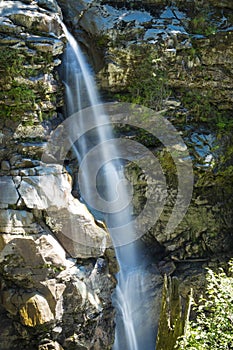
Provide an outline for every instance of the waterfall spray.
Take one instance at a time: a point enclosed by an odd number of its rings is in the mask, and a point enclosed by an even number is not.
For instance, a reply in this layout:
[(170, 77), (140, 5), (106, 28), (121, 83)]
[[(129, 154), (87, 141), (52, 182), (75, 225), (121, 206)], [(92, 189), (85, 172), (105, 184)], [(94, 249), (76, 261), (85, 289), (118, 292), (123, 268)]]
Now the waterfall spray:
[[(119, 152), (112, 140), (114, 140), (112, 129), (108, 118), (100, 101), (90, 70), (78, 45), (63, 23), (61, 23), (68, 41), (65, 58), (63, 79), (66, 92), (66, 116), (68, 117), (79, 111), (79, 119), (70, 132), (78, 129), (82, 136), (72, 146), (78, 160), (83, 175), (80, 175), (80, 195), (89, 208), (100, 214), (107, 226), (111, 236), (119, 266), (117, 277), (118, 284), (113, 296), (113, 304), (116, 309), (116, 320), (115, 341), (112, 350), (154, 350), (156, 337), (153, 322), (153, 311), (148, 309), (146, 287), (145, 289), (146, 268), (141, 249), (141, 242), (135, 238), (133, 221), (131, 217), (132, 213), (130, 187), (122, 171), (123, 166)], [(98, 198), (93, 195), (91, 179), (92, 173), (95, 169), (96, 163), (102, 166), (98, 174), (101, 192)], [(91, 107), (90, 111), (92, 123), (92, 129), (88, 133), (84, 133), (86, 120), (81, 111), (87, 107)], [(94, 152), (94, 157), (90, 156)]]

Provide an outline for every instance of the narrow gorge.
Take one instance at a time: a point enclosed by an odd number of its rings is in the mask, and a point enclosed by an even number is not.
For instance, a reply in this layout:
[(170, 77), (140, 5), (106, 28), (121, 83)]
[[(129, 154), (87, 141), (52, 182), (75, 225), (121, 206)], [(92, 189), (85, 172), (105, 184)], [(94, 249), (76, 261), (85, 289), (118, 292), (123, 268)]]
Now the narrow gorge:
[[(31, 0), (17, 1), (0, 1), (0, 53), (1, 57), (0, 98), (0, 350), (111, 350), (153, 350), (174, 349), (177, 337), (183, 334), (189, 306), (190, 290), (196, 303), (207, 286), (206, 267), (215, 271), (222, 267), (225, 272), (233, 255), (232, 232), (232, 190), (233, 176), (232, 149), (233, 103), (233, 7), (231, 0), (217, 1), (162, 0), (140, 1)], [(93, 110), (89, 106), (85, 85), (73, 60), (67, 61), (68, 41), (64, 31), (63, 21), (77, 41), (88, 63), (88, 83), (91, 89), (96, 85), (105, 109), (101, 110), (98, 96), (92, 99), (97, 108), (96, 122), (91, 123)], [(112, 214), (108, 201), (113, 202), (120, 193), (124, 199), (119, 204), (116, 199), (115, 208), (121, 209), (117, 215)], [(102, 144), (102, 159), (94, 151)], [(98, 135), (94, 129), (99, 122), (101, 127)], [(73, 124), (77, 116), (82, 118), (78, 125)], [(70, 91), (73, 107), (66, 97)], [(120, 229), (120, 237), (111, 235)], [(105, 164), (100, 170), (95, 164)], [(132, 217), (136, 225), (130, 228)], [(64, 63), (70, 71), (64, 72)], [(91, 159), (84, 158), (87, 152)], [(100, 195), (96, 200), (96, 189)]]

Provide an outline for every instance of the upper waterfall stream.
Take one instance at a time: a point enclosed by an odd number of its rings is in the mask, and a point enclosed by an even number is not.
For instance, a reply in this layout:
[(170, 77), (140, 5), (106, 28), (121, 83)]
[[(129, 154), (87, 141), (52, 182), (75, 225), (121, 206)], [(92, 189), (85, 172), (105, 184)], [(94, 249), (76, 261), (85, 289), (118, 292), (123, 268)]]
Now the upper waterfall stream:
[[(132, 215), (130, 187), (124, 176), (124, 172), (120, 154), (115, 144), (111, 125), (102, 105), (89, 67), (75, 39), (68, 31), (62, 22), (63, 29), (68, 41), (63, 66), (63, 77), (66, 93), (66, 118), (78, 112), (79, 117), (76, 125), (72, 125), (72, 134), (78, 129), (77, 141), (71, 145), (77, 157), (81, 171), (80, 178), (80, 196), (90, 210), (100, 215), (108, 227), (115, 250), (120, 270), (116, 275), (118, 283), (113, 296), (113, 304), (116, 309), (116, 318), (115, 341), (112, 350), (155, 350), (156, 329), (152, 321), (155, 310), (151, 310), (148, 301), (147, 289), (145, 285), (148, 278), (145, 261), (141, 247), (141, 242), (135, 238), (133, 222), (131, 216)], [(94, 184), (92, 180), (95, 172), (98, 184)], [(86, 114), (81, 112), (89, 107), (87, 121)], [(91, 118), (91, 127), (87, 126)]]

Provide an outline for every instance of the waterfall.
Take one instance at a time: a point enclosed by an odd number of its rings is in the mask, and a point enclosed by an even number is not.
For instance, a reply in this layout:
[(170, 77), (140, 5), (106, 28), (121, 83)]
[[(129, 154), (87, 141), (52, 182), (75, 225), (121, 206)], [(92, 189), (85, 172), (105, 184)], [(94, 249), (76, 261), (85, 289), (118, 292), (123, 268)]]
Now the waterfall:
[[(81, 135), (72, 146), (81, 168), (80, 183), (80, 196), (91, 211), (98, 215), (105, 221), (111, 236), (119, 266), (119, 271), (116, 276), (118, 283), (113, 296), (113, 304), (116, 309), (116, 320), (115, 341), (112, 350), (154, 350), (156, 334), (153, 323), (153, 312), (147, 302), (148, 297), (145, 284), (148, 277), (146, 269), (146, 264), (141, 247), (142, 243), (135, 238), (134, 229), (131, 217), (132, 213), (130, 187), (124, 176), (122, 160), (118, 150), (115, 144), (111, 125), (99, 98), (91, 72), (75, 39), (68, 31), (62, 22), (63, 29), (68, 41), (64, 62), (64, 70), (63, 77), (66, 93), (66, 118), (77, 112), (80, 117), (68, 132), (73, 133), (77, 132)], [(88, 116), (91, 121), (91, 128), (87, 127), (88, 120), (86, 114), (81, 111), (90, 106)], [(97, 178), (99, 185), (93, 184), (93, 175), (100, 164), (100, 169), (97, 173)], [(99, 197), (94, 187), (98, 187)]]

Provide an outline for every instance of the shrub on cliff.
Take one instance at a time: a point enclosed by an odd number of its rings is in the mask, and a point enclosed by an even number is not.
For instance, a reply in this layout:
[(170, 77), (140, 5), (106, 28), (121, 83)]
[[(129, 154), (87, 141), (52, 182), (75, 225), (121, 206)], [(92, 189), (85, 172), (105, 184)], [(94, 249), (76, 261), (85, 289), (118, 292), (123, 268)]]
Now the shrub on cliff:
[(230, 277), (221, 269), (216, 273), (209, 269), (207, 275), (207, 283), (206, 296), (202, 298), (194, 308), (197, 316), (195, 321), (191, 321), (188, 326), (186, 333), (178, 342), (176, 349), (181, 350), (222, 350), (233, 349), (233, 279), (232, 275), (233, 269), (233, 262), (230, 262), (229, 267)]

